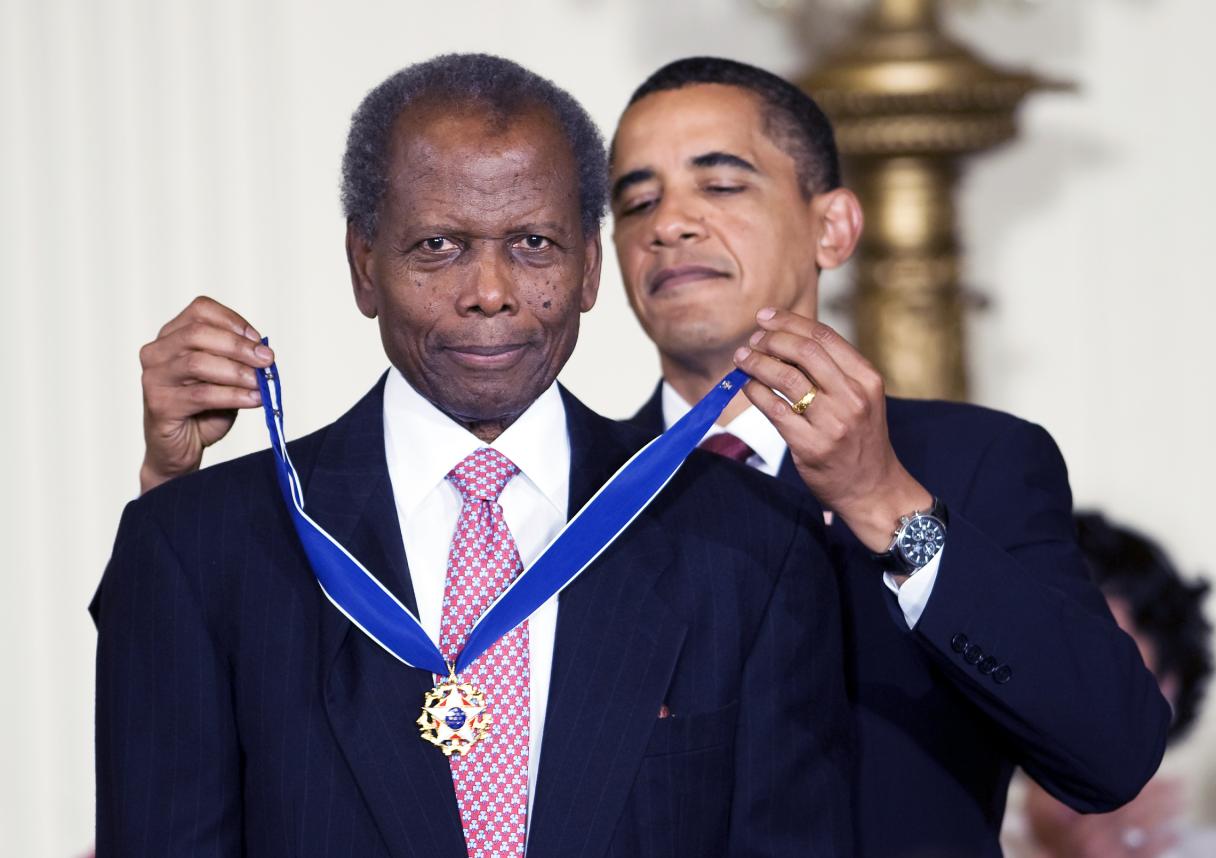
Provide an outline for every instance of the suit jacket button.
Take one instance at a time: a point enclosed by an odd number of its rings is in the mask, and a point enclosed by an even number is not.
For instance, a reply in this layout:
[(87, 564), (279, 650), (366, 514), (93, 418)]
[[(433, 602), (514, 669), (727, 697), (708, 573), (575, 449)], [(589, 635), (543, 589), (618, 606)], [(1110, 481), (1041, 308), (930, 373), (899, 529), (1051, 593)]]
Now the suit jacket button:
[(981, 674), (988, 675), (992, 674), (997, 668), (999, 663), (998, 660), (991, 656), (985, 656), (976, 666)]
[(1011, 680), (1012, 675), (1012, 671), (1009, 665), (1006, 664), (999, 667), (992, 674), (992, 679), (998, 684), (1004, 684)]
[(966, 635), (960, 632), (953, 636), (950, 642), (951, 648), (957, 653), (962, 653), (968, 643), (968, 639)]
[(969, 664), (974, 665), (981, 661), (984, 655), (983, 650), (977, 645), (971, 643), (964, 647), (963, 654), (964, 661)]

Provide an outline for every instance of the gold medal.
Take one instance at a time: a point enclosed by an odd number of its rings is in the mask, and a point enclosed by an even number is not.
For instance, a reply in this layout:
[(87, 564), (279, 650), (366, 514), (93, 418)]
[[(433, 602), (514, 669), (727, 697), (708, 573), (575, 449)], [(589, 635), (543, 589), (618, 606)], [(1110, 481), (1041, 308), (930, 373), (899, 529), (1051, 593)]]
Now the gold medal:
[(425, 695), (421, 714), (417, 720), (423, 739), (437, 746), (448, 756), (467, 753), (474, 743), (488, 735), (492, 721), (484, 694), (470, 684), (458, 682), (450, 663), (448, 679), (439, 683)]

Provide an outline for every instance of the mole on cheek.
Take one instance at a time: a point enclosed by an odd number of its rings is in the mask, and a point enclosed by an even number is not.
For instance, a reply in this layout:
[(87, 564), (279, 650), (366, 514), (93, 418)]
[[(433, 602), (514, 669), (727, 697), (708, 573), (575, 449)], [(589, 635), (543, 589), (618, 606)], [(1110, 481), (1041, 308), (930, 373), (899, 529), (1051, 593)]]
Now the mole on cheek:
[(546, 300), (542, 303), (542, 307), (547, 310), (551, 308), (552, 302), (551, 300)]

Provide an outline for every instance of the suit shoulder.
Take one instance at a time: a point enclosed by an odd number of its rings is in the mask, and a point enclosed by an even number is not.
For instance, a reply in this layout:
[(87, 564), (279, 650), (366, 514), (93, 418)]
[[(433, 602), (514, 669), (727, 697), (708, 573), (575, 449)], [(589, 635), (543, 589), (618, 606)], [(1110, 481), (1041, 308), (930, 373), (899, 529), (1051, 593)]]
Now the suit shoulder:
[(700, 490), (707, 491), (759, 492), (772, 497), (775, 502), (798, 505), (805, 504), (805, 491), (794, 485), (773, 478), (755, 468), (700, 449), (693, 451), (684, 464), (682, 472), (687, 472), (691, 482), (700, 486)]
[[(269, 448), (220, 463), (206, 466), (195, 472), (175, 478), (151, 490), (129, 504), (128, 508), (133, 515), (159, 517), (165, 512), (225, 505), (252, 492), (259, 493), (266, 489), (276, 491), (273, 453)], [(328, 426), (287, 444), (293, 463), (302, 478), (310, 471), (328, 430)]]
[(1003, 437), (1052, 442), (1050, 435), (1042, 426), (1009, 413), (979, 405), (938, 400), (916, 400), (887, 397), (888, 422), (893, 440), (916, 441), (924, 439), (938, 439), (962, 446), (987, 447), (995, 440)]
[(698, 449), (691, 454), (656, 503), (656, 512), (679, 527), (717, 541), (755, 549), (759, 544), (765, 553), (788, 543), (791, 535), (816, 520), (807, 493), (745, 465)]

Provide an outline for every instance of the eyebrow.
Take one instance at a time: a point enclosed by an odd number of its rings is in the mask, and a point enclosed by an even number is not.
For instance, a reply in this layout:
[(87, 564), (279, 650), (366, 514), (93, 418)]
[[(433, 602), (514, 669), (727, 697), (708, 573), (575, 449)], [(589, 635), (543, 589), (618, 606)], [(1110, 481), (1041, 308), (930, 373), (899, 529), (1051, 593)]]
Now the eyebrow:
[(719, 151), (712, 151), (692, 158), (690, 162), (694, 168), (709, 168), (723, 166), (738, 168), (753, 173), (759, 173), (757, 167), (742, 157), (730, 153)]
[[(690, 158), (689, 163), (693, 168), (704, 169), (726, 166), (757, 174), (760, 172), (754, 164), (740, 156), (720, 151), (712, 151)], [(616, 200), (630, 187), (656, 178), (655, 171), (649, 168), (642, 168), (625, 173), (613, 185), (611, 191), (611, 199)]]

